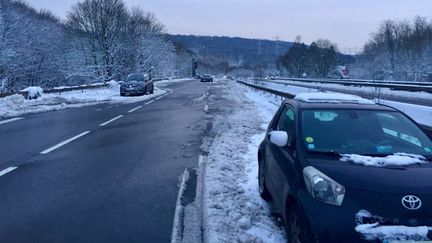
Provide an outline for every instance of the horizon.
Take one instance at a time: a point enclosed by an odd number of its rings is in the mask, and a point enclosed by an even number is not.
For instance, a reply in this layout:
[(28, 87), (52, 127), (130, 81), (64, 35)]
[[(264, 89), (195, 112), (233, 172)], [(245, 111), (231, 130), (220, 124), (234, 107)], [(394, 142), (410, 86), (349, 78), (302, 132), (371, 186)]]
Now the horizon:
[[(352, 0), (345, 1), (339, 0), (331, 0), (324, 3), (317, 0), (304, 1), (294, 0), (287, 2), (280, 0), (272, 0), (264, 2), (259, 0), (243, 0), (229, 1), (225, 0), (216, 2), (205, 0), (123, 0), (128, 8), (137, 6), (148, 12), (153, 12), (165, 27), (168, 34), (177, 35), (211, 36), (268, 40), (278, 40), (286, 42), (294, 42), (295, 36), (301, 36), (304, 43), (309, 44), (319, 39), (327, 39), (336, 44), (342, 53), (353, 54), (360, 52), (373, 33), (378, 30), (380, 24), (387, 19), (398, 20), (411, 20), (416, 16), (427, 17), (430, 22), (429, 7), (432, 7), (432, 1), (418, 0), (416, 2), (400, 0), (385, 0), (378, 2), (371, 0), (360, 1)], [(46, 9), (51, 11), (62, 19), (66, 17), (67, 13), (77, 1), (63, 0), (58, 0), (54, 3), (46, 0), (32, 0), (28, 3), (37, 9)], [(226, 4), (230, 4), (230, 8), (226, 8)]]

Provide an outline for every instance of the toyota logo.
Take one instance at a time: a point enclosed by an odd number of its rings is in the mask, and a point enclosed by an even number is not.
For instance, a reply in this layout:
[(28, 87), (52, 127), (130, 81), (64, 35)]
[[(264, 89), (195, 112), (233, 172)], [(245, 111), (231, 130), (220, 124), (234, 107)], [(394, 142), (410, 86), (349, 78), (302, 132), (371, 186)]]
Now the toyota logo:
[(422, 205), (421, 199), (416, 196), (411, 195), (407, 195), (402, 198), (402, 205), (407, 209), (411, 210), (415, 210), (419, 209)]

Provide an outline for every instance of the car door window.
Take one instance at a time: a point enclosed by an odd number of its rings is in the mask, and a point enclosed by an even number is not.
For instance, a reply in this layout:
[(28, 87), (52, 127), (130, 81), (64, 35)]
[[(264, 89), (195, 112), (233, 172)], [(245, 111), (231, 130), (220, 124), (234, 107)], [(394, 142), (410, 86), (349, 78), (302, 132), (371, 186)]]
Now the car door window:
[(288, 133), (289, 137), (289, 138), (293, 138), (295, 135), (295, 110), (288, 106), (286, 106), (283, 110), (276, 125), (276, 130), (281, 131), (285, 131)]

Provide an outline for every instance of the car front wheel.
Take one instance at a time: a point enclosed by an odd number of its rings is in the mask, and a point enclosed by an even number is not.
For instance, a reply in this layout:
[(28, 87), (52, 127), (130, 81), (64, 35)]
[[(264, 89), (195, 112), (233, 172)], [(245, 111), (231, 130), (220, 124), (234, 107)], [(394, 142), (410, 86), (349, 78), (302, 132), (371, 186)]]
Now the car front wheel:
[(287, 210), (286, 221), (287, 222), (286, 227), (288, 242), (293, 243), (312, 243), (317, 242), (313, 238), (312, 233), (304, 215), (300, 210), (300, 209), (295, 203)]
[(269, 191), (268, 190), (265, 180), (264, 171), (264, 162), (261, 161), (259, 164), (258, 180), (259, 188), (260, 197), (266, 201), (270, 201), (271, 200), (271, 196)]

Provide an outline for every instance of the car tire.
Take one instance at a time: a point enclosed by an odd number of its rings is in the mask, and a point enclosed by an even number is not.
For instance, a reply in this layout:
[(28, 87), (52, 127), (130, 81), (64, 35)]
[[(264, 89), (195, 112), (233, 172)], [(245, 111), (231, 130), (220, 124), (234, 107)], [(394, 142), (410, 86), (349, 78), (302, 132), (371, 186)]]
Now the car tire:
[(142, 95), (146, 95), (148, 93), (147, 90), (147, 86), (144, 90), (144, 93), (143, 91)]
[(271, 196), (271, 195), (268, 189), (265, 181), (264, 170), (264, 164), (261, 160), (261, 162), (259, 162), (258, 179), (258, 187), (261, 198), (266, 201), (270, 201), (272, 199)]
[(150, 94), (154, 94), (154, 88), (152, 88), (152, 91), (151, 89)]
[(293, 243), (314, 243), (316, 242), (313, 237), (310, 227), (303, 212), (302, 212), (297, 204), (293, 204), (287, 209), (286, 216), (286, 230), (287, 238), (288, 242)]
[(124, 93), (120, 93), (120, 96), (124, 97), (126, 95)]

